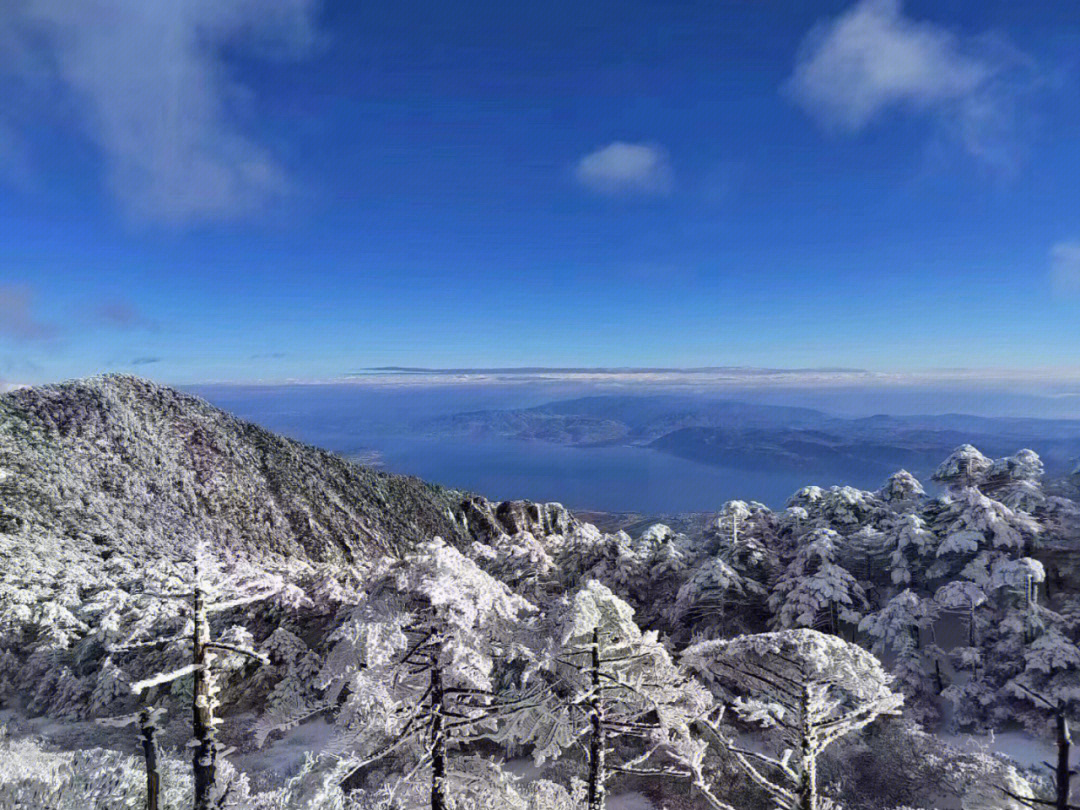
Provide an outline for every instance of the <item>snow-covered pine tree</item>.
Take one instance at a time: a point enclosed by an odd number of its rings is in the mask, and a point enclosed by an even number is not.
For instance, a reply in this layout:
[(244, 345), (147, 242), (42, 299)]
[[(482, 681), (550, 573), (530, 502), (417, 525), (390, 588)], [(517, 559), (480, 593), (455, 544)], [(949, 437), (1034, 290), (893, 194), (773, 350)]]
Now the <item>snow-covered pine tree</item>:
[(800, 507), (805, 510), (805, 517), (800, 520), (803, 530), (818, 528), (828, 528), (845, 535), (869, 523), (886, 510), (886, 504), (879, 499), (875, 493), (848, 486), (835, 486), (825, 489), (811, 485), (798, 490), (787, 503), (788, 507)]
[(803, 538), (794, 558), (776, 582), (769, 597), (769, 606), (773, 614), (773, 625), (778, 628), (808, 627), (821, 629), (834, 634), (840, 632), (844, 624), (851, 626), (857, 624), (866, 605), (866, 599), (862, 588), (852, 575), (836, 562), (840, 537), (834, 530), (821, 528), (814, 530)]
[(1006, 689), (1029, 706), (1045, 724), (1048, 719), (1052, 725), (1057, 756), (1052, 768), (1054, 800), (1040, 800), (1037, 805), (1052, 806), (1057, 810), (1076, 809), (1069, 804), (1072, 780), (1076, 773), (1071, 764), (1071, 752), (1072, 746), (1071, 725), (1080, 713), (1080, 646), (1066, 635), (1059, 622), (1047, 627), (1042, 635), (1029, 645), (1024, 654), (1024, 670), (1006, 685)]
[(752, 513), (748, 504), (741, 500), (732, 500), (725, 503), (717, 517), (716, 524), (717, 533), (722, 542), (734, 545), (738, 543), (741, 529)]
[(648, 542), (643, 543), (635, 542), (624, 530), (606, 536), (603, 545), (604, 556), (600, 561), (586, 572), (587, 580), (598, 579), (624, 598), (631, 598), (632, 594), (641, 592), (642, 587), (648, 583), (648, 555), (652, 550), (652, 543)]
[(558, 586), (559, 569), (543, 542), (529, 532), (521, 532), (513, 536), (502, 534), (494, 536), (486, 543), (474, 542), (469, 555), (485, 570), (520, 594), (530, 599), (542, 598), (551, 590)]
[(209, 810), (214, 793), (220, 791), (217, 778), (218, 745), (216, 735), (218, 700), (217, 670), (235, 665), (238, 659), (251, 659), (263, 664), (269, 663), (268, 659), (250, 646), (250, 633), (238, 626), (231, 627), (216, 638), (212, 638), (210, 616), (268, 599), (281, 590), (282, 583), (275, 578), (259, 576), (259, 572), (248, 569), (223, 572), (212, 558), (203, 543), (195, 549), (191, 579), (186, 585), (191, 591), (163, 592), (153, 595), (187, 608), (190, 612), (190, 620), (184, 632), (172, 637), (146, 640), (132, 639), (129, 643), (113, 647), (112, 654), (119, 656), (172, 647), (185, 649), (188, 663), (174, 670), (161, 672), (131, 684), (131, 691), (138, 695), (190, 676), (192, 683), (192, 760), (195, 810)]
[(764, 600), (767, 590), (758, 583), (743, 576), (720, 556), (705, 561), (678, 590), (672, 618), (675, 623), (685, 625), (692, 634), (723, 635), (730, 631), (736, 609), (748, 603), (757, 604)]
[(934, 601), (944, 614), (953, 614), (967, 627), (967, 644), (952, 647), (950, 654), (955, 669), (966, 673), (965, 677), (953, 681), (941, 694), (954, 705), (953, 726), (975, 726), (983, 723), (985, 709), (993, 703), (995, 698), (993, 686), (986, 678), (986, 673), (982, 666), (984, 658), (982, 645), (990, 631), (990, 610), (985, 590), (974, 582), (958, 579), (941, 586), (934, 594)]
[(922, 723), (937, 717), (935, 698), (942, 690), (940, 662), (934, 654), (937, 645), (929, 645), (930, 656), (922, 641), (922, 629), (932, 626), (938, 607), (932, 600), (923, 600), (908, 588), (890, 600), (878, 611), (863, 617), (858, 629), (873, 638), (871, 651), (881, 659), (887, 654), (892, 657), (891, 673), (896, 680), (897, 688), (904, 694), (907, 710)]
[(889, 504), (890, 508), (899, 511), (904, 511), (917, 507), (925, 495), (925, 490), (917, 478), (906, 470), (902, 469), (890, 476), (877, 495), (882, 500)]
[[(776, 573), (776, 549), (782, 545), (779, 536), (784, 519), (759, 502), (729, 501), (724, 507), (718, 520), (712, 552), (744, 577), (763, 584), (772, 580)], [(726, 525), (732, 526), (730, 531), (725, 530)]]
[(136, 724), (140, 744), (143, 750), (143, 758), (146, 776), (146, 810), (159, 810), (162, 789), (160, 748), (158, 742), (158, 737), (165, 712), (164, 708), (144, 705), (137, 712), (123, 717), (102, 718), (97, 721), (100, 725), (112, 727), (122, 727)]
[(979, 624), (977, 610), (987, 602), (986, 592), (976, 583), (963, 580), (954, 580), (940, 587), (934, 594), (934, 600), (943, 611), (958, 614), (966, 624), (968, 635), (968, 647), (978, 647), (978, 634)]
[(536, 609), (439, 538), (396, 561), (390, 562), (377, 574), (366, 598), (350, 612), (331, 639), (334, 643), (315, 682), (328, 706), (337, 707), (338, 736), (331, 749), (353, 764), (344, 781), (356, 781), (363, 769), (392, 755), (405, 764), (397, 789), (418, 790), (431, 810), (448, 809), (456, 776), (452, 754), (463, 744), (499, 737), (500, 725), (507, 717), (530, 706), (537, 696), (520, 681), (528, 658), (528, 618)]
[(904, 698), (890, 689), (891, 680), (872, 653), (834, 636), (807, 629), (742, 636), (729, 640), (706, 641), (689, 647), (682, 655), (681, 664), (714, 688), (724, 706), (730, 706), (740, 718), (777, 731), (781, 751), (777, 756), (735, 744), (720, 726), (720, 712), (698, 721), (712, 743), (731, 754), (754, 783), (765, 790), (778, 807), (793, 810), (817, 810), (821, 805), (817, 784), (817, 761), (822, 752), (834, 741), (866, 726), (882, 715), (897, 713)]
[(593, 579), (559, 605), (549, 618), (551, 643), (540, 660), (541, 670), (551, 689), (546, 700), (520, 716), (519, 735), (533, 742), (533, 756), (538, 763), (559, 756), (564, 749), (580, 741), (586, 750), (586, 810), (604, 810), (607, 782), (617, 774), (688, 776), (687, 772), (654, 761), (653, 737), (664, 739), (671, 727), (683, 724), (707, 705), (707, 695), (682, 675), (654, 631), (642, 632), (634, 621), (634, 610), (604, 585)]
[(883, 547), (888, 556), (888, 565), (892, 584), (899, 586), (908, 586), (915, 578), (921, 578), (929, 562), (933, 560), (938, 540), (921, 515), (911, 512), (903, 512), (888, 520), (884, 529)]
[(936, 551), (937, 561), (927, 569), (927, 577), (939, 581), (946, 581), (960, 577), (978, 582), (982, 572), (987, 573), (998, 559), (1022, 556), (1032, 548), (1043, 530), (1037, 521), (1025, 512), (1012, 510), (1004, 504), (989, 497), (974, 486), (954, 488), (937, 504), (932, 529), (941, 539)]
[(1007, 723), (1016, 720), (1016, 704), (1006, 697), (1005, 685), (1024, 670), (1025, 653), (1033, 642), (1046, 631), (1048, 624), (1061, 621), (1061, 617), (1039, 604), (1037, 587), (1046, 579), (1042, 563), (1032, 558), (1009, 559), (999, 559), (992, 569), (988, 587), (994, 603), (995, 619), (984, 642), (987, 679), (994, 685), (997, 698), (990, 710), (994, 714), (993, 723)]
[(977, 486), (983, 482), (993, 466), (993, 462), (970, 444), (963, 444), (958, 447), (939, 465), (931, 476), (932, 480), (949, 488), (958, 490)]

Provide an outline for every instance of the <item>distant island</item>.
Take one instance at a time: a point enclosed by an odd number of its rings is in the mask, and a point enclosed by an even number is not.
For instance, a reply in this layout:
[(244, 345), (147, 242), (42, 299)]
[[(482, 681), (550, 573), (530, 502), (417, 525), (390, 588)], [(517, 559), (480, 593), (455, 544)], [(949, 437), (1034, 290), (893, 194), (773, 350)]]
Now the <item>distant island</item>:
[(1080, 420), (991, 417), (956, 414), (843, 418), (812, 409), (675, 395), (602, 395), (556, 401), (533, 408), (474, 411), (427, 420), (415, 427), (419, 433), (445, 437), (494, 437), (584, 447), (620, 445), (646, 446), (685, 459), (724, 467), (885, 475), (901, 466), (923, 475), (958, 444), (973, 443), (994, 454), (1006, 454), (1018, 446), (1029, 446), (1041, 455), (1049, 474), (1064, 474), (1080, 454)]

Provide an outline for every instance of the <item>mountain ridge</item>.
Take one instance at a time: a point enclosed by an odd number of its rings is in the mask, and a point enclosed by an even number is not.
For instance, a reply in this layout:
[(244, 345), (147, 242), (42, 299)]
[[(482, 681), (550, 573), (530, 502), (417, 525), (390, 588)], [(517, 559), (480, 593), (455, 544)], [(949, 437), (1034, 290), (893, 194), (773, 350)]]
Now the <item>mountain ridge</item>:
[(275, 434), (225, 413), (196, 397), (131, 376), (109, 375), (53, 385), (23, 388), (0, 395), (0, 507), (0, 529), (40, 539), (48, 535), (88, 554), (132, 544), (150, 554), (177, 556), (198, 538), (253, 557), (303, 558), (313, 562), (354, 562), (366, 555), (397, 553), (405, 545), (439, 535), (451, 542), (465, 542), (466, 534), (454, 511), (466, 494), (410, 478), (361, 467), (330, 453)]

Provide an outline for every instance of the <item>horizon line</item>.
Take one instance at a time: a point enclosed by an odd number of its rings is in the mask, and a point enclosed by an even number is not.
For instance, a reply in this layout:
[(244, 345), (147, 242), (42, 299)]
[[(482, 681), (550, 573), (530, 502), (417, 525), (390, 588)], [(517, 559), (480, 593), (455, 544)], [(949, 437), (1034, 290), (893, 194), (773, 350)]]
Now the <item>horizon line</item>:
[[(445, 367), (378, 366), (324, 377), (267, 377), (200, 379), (173, 379), (121, 372), (107, 372), (53, 380), (31, 382), (0, 379), (0, 393), (26, 387), (59, 384), (109, 375), (132, 376), (176, 387), (228, 386), (380, 385), (455, 384), (507, 384), (569, 382), (617, 385), (636, 384), (645, 386), (710, 388), (754, 385), (772, 387), (820, 385), (826, 387), (848, 384), (877, 386), (983, 384), (1040, 384), (1044, 386), (1080, 386), (1080, 367), (1013, 368), (991, 367), (932, 368), (896, 371), (884, 371), (839, 367), (780, 368), (745, 366), (663, 367)], [(1046, 391), (1049, 396), (1080, 396), (1079, 390)]]

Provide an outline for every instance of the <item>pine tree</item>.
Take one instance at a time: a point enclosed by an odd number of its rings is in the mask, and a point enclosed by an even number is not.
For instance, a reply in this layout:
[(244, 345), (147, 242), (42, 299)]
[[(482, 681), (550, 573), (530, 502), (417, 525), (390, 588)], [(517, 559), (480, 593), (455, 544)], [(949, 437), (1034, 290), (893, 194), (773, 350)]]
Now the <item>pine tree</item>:
[(377, 575), (366, 598), (350, 612), (333, 637), (334, 644), (316, 681), (328, 706), (336, 706), (339, 735), (331, 748), (353, 764), (342, 780), (349, 785), (364, 769), (392, 755), (408, 763), (396, 789), (424, 785), (430, 810), (447, 810), (456, 773), (452, 761), (458, 746), (482, 739), (496, 739), (507, 717), (530, 706), (537, 697), (519, 679), (529, 657), (527, 619), (536, 609), (454, 549), (437, 539), (388, 566)]
[(671, 727), (682, 724), (703, 706), (708, 697), (682, 676), (654, 631), (642, 632), (634, 621), (634, 609), (595, 579), (562, 603), (549, 619), (551, 643), (540, 661), (541, 671), (550, 686), (548, 700), (521, 716), (521, 733), (534, 744), (533, 755), (538, 763), (559, 756), (562, 750), (581, 740), (586, 750), (586, 807), (590, 810), (604, 810), (607, 782), (617, 774), (687, 777), (688, 772), (654, 760), (658, 750), (655, 739), (665, 739)]
[[(681, 659), (684, 666), (714, 687), (724, 700), (719, 713), (699, 721), (713, 743), (731, 754), (755, 784), (764, 789), (778, 807), (794, 810), (818, 810), (817, 760), (829, 744), (873, 722), (880, 715), (897, 713), (904, 699), (889, 688), (890, 679), (874, 656), (856, 645), (817, 631), (802, 629), (743, 636), (734, 639), (702, 642), (687, 649)], [(736, 745), (720, 727), (720, 718), (724, 707), (729, 706), (744, 720), (776, 730), (783, 748), (778, 757)], [(779, 779), (762, 772), (761, 765), (776, 772)]]
[[(898, 689), (904, 694), (909, 712), (914, 710), (922, 723), (937, 716), (933, 698), (941, 691), (939, 662), (928, 657), (921, 638), (922, 629), (932, 625), (937, 612), (935, 602), (921, 599), (909, 588), (894, 597), (878, 611), (863, 618), (859, 626), (860, 631), (867, 633), (873, 640), (871, 649), (880, 659), (889, 654), (892, 658), (891, 672), (896, 680)], [(931, 672), (931, 660), (935, 668)]]
[(836, 562), (840, 535), (829, 529), (816, 529), (804, 538), (794, 557), (774, 586), (769, 599), (769, 605), (773, 613), (774, 626), (781, 628), (805, 627), (820, 628), (832, 633), (839, 633), (843, 623), (857, 625), (867, 601), (862, 588), (851, 574)]
[[(220, 721), (216, 715), (219, 704), (215, 670), (226, 664), (228, 658), (243, 657), (268, 665), (268, 659), (245, 643), (251, 637), (246, 631), (238, 632), (236, 628), (216, 639), (211, 636), (210, 615), (268, 599), (280, 590), (280, 583), (267, 580), (247, 583), (246, 592), (239, 596), (237, 591), (244, 579), (234, 576), (224, 577), (208, 557), (205, 547), (200, 545), (196, 550), (189, 592), (159, 593), (158, 597), (188, 605), (191, 615), (190, 630), (174, 637), (133, 642), (113, 648), (114, 654), (127, 654), (173, 646), (188, 647), (190, 663), (171, 671), (161, 672), (132, 684), (131, 691), (137, 695), (190, 676), (192, 680), (193, 777), (195, 810), (209, 810), (214, 792), (218, 789), (217, 776), (219, 749), (216, 737), (216, 727)], [(231, 589), (230, 599), (214, 600), (227, 588)], [(206, 576), (209, 568), (216, 576)]]
[(1072, 780), (1076, 773), (1071, 764), (1071, 723), (1080, 713), (1080, 647), (1066, 636), (1057, 625), (1050, 627), (1028, 647), (1024, 655), (1024, 670), (1007, 684), (1006, 688), (1014, 695), (1025, 702), (1045, 719), (1049, 718), (1053, 726), (1057, 758), (1052, 767), (1054, 795), (1053, 801), (1028, 802), (1029, 806), (1052, 806), (1059, 810), (1075, 810), (1075, 806), (1069, 804)]
[(715, 557), (702, 564), (678, 591), (673, 612), (673, 620), (689, 627), (693, 633), (724, 633), (730, 628), (734, 611), (742, 605), (762, 601), (765, 595), (765, 588), (756, 582), (743, 576), (720, 557)]

